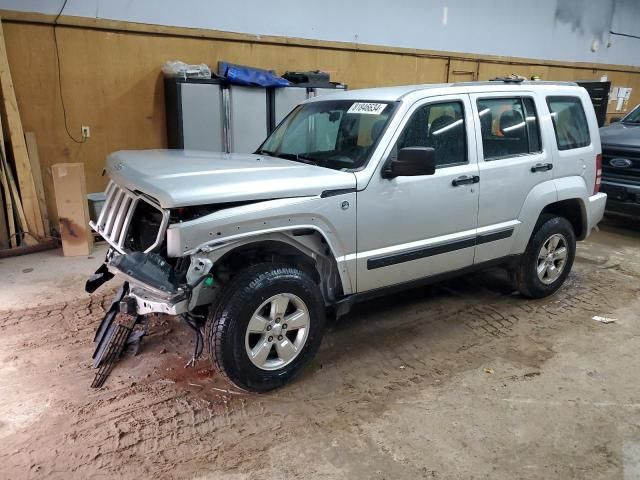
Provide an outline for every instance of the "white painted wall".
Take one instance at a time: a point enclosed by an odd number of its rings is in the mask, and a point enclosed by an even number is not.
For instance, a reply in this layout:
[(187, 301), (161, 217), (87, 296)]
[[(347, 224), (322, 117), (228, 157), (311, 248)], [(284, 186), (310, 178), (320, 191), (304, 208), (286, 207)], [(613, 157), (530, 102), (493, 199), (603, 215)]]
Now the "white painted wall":
[[(284, 0), (69, 0), (63, 14), (154, 24), (212, 29), (225, 31), (427, 49), (557, 60), (605, 63), (640, 66), (640, 39), (609, 35), (609, 30), (640, 36), (640, 0), (345, 0), (328, 0), (312, 2), (295, 2)], [(64, 0), (0, 0), (0, 9), (28, 11), (55, 14), (60, 10)]]

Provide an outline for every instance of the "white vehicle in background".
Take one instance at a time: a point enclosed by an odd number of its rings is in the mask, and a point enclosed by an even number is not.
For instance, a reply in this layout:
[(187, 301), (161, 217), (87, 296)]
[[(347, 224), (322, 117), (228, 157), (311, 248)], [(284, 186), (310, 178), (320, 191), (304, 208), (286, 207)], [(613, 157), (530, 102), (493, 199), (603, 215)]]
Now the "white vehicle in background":
[[(196, 350), (206, 344), (213, 365), (243, 390), (264, 391), (284, 385), (317, 353), (324, 331), (326, 310), (345, 314), (356, 301), (498, 264), (510, 269), (519, 292), (530, 298), (546, 297), (560, 288), (572, 268), (577, 240), (585, 239), (602, 217), (607, 195), (599, 193), (601, 148), (596, 117), (586, 91), (574, 84), (499, 79), (490, 82), (408, 86), (347, 91), (310, 99), (294, 109), (254, 154), (220, 154), (190, 151), (119, 151), (109, 156), (107, 170), (111, 178), (106, 205), (94, 229), (112, 245), (106, 263), (88, 285), (91, 291), (117, 271), (126, 281), (96, 336), (95, 365), (101, 368), (94, 384), (100, 386), (133, 326), (151, 312), (182, 315), (197, 334)], [(130, 314), (130, 324), (115, 321), (117, 312)]]

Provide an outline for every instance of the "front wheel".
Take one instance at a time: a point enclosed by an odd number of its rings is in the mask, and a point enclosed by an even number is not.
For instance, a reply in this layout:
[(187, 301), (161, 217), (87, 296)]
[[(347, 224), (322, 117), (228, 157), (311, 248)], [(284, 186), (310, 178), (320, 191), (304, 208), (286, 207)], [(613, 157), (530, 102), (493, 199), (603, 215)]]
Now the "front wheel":
[(210, 312), (206, 328), (206, 335), (209, 351), (214, 367), (240, 388), (256, 392), (263, 392), (279, 387), (296, 375), (315, 354), (319, 348), (324, 330), (325, 320), (324, 303), (318, 287), (308, 273), (296, 267), (267, 263), (250, 267), (236, 275), (226, 288), (215, 309)]
[(569, 274), (575, 257), (576, 245), (575, 233), (571, 224), (567, 219), (558, 216), (544, 215), (538, 222), (525, 252), (516, 268), (515, 275), (518, 290), (525, 296), (531, 298), (540, 298), (550, 295), (559, 289)]

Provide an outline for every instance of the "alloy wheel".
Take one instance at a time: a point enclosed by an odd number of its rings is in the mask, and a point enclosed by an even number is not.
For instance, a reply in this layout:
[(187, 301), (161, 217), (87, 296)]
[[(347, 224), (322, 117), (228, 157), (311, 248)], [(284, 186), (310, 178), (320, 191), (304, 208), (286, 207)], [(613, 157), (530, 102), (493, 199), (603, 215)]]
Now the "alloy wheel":
[(568, 254), (567, 241), (564, 235), (560, 234), (553, 234), (543, 244), (538, 256), (537, 263), (537, 274), (540, 281), (547, 285), (551, 284), (559, 278), (565, 267)]
[(248, 357), (255, 366), (264, 370), (277, 370), (291, 363), (301, 352), (307, 339), (310, 323), (309, 311), (305, 303), (295, 295), (287, 293), (282, 293), (273, 296), (261, 304), (252, 316), (247, 327), (245, 338), (245, 346)]

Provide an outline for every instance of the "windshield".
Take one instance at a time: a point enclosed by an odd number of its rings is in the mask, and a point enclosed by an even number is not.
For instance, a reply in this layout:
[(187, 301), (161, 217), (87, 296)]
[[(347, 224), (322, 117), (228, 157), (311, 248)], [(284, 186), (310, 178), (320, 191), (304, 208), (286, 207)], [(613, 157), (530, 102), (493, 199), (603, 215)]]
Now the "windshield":
[(303, 104), (294, 109), (262, 145), (257, 153), (295, 160), (334, 169), (356, 169), (365, 165), (396, 107), (396, 103), (382, 102), (361, 102), (350, 100), (328, 100)]
[(627, 123), (640, 123), (640, 105), (639, 105), (631, 112), (625, 117), (621, 120), (622, 122)]

